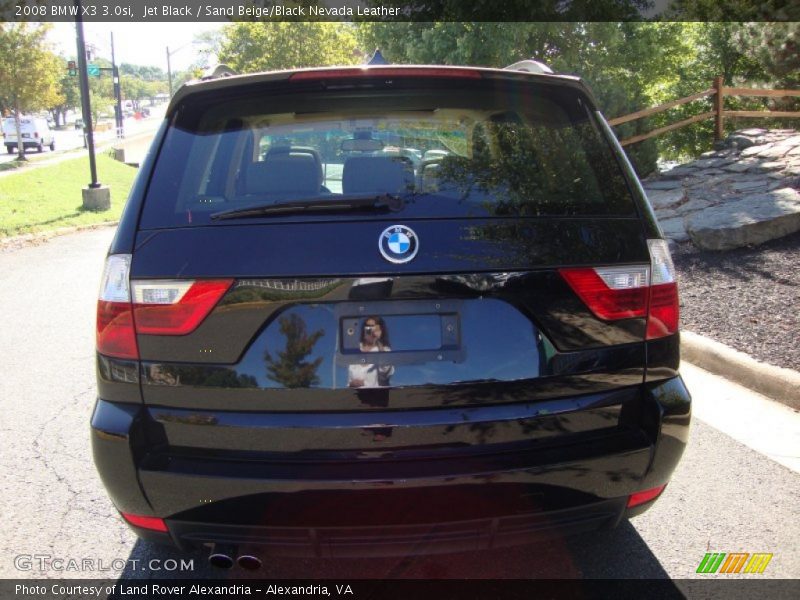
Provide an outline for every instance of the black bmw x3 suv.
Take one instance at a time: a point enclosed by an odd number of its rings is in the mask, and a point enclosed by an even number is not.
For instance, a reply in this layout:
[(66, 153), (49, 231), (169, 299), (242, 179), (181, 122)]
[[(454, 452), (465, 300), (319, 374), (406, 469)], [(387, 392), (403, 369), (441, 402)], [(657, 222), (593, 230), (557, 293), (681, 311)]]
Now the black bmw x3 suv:
[(107, 257), (97, 308), (97, 401), (91, 420), (94, 460), (114, 505), (140, 537), (189, 549), (210, 545), (223, 566), (237, 555), (352, 556), (427, 553), (490, 548), (613, 525), (650, 507), (665, 487), (687, 443), (691, 399), (679, 374), (678, 295), (671, 257), (640, 183), (586, 86), (579, 79), (525, 66), (513, 69), (413, 66), (313, 69), (227, 77), (185, 85), (176, 94), (137, 178)]

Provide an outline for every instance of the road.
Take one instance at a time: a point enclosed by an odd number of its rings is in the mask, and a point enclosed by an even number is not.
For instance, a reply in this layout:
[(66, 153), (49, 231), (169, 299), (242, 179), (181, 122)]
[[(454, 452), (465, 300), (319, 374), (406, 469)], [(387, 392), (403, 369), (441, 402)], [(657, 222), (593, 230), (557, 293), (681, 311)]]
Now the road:
[[(46, 147), (41, 155), (34, 149), (29, 149), (25, 152), (33, 157), (46, 156), (61, 156), (66, 152), (83, 147), (83, 136), (82, 131), (72, 128), (63, 130), (53, 130), (56, 148), (55, 152), (52, 152)], [(138, 120), (131, 118), (126, 118), (124, 122), (124, 128), (126, 139), (147, 132), (155, 131), (161, 122), (166, 106), (162, 105), (153, 108), (151, 116), (145, 119)], [(95, 133), (95, 143), (99, 145), (116, 140), (114, 130)], [(0, 146), (0, 163), (8, 162), (16, 159), (16, 152), (12, 154), (7, 153), (4, 146)]]
[[(15, 556), (38, 554), (95, 561), (95, 569), (108, 568), (115, 559), (139, 559), (139, 568), (124, 571), (130, 577), (181, 576), (143, 567), (152, 559), (181, 558), (181, 554), (140, 543), (116, 515), (95, 473), (88, 443), (88, 422), (95, 398), (93, 335), (96, 295), (102, 263), (114, 230), (105, 228), (56, 238), (39, 245), (0, 252), (0, 302), (4, 325), (0, 330), (0, 347), (4, 375), (0, 380), (0, 475), (4, 484), (3, 517), (0, 521), (0, 578), (116, 577), (120, 571), (72, 572), (15, 568)], [(769, 552), (775, 554), (762, 578), (800, 578), (800, 518), (800, 414), (688, 365), (684, 376), (695, 398), (695, 415), (688, 449), (666, 492), (654, 508), (614, 531), (487, 553), (468, 553), (420, 558), (353, 560), (276, 559), (266, 563), (260, 575), (273, 578), (544, 578), (605, 577), (614, 578), (691, 578), (706, 552)], [(204, 556), (195, 555), (192, 577), (220, 576), (206, 565)], [(235, 579), (249, 576), (236, 568), (224, 576)]]

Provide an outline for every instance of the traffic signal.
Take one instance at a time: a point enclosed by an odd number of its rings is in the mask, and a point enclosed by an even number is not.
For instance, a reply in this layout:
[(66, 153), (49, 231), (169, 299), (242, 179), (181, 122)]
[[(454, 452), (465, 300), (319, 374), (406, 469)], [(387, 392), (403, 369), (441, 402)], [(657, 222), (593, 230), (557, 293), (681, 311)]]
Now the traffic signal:
[(76, 61), (72, 60), (68, 61), (68, 75), (71, 76), (76, 76), (77, 74), (77, 70)]

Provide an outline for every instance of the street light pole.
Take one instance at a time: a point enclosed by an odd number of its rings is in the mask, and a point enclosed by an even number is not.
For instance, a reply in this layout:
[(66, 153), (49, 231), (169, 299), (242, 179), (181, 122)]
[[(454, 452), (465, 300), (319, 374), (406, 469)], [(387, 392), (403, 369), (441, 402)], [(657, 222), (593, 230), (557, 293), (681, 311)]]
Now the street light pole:
[(124, 138), (124, 126), (122, 110), (121, 89), (121, 82), (119, 72), (115, 60), (114, 37), (112, 31), (111, 33), (112, 74), (113, 88), (116, 103), (115, 110), (116, 132), (117, 138)]
[(190, 43), (187, 43), (171, 51), (168, 46), (166, 48), (167, 68), (168, 74), (169, 88), (170, 98), (173, 93), (173, 81), (171, 67), (171, 56), (176, 53), (190, 45)]
[(100, 184), (97, 179), (97, 174), (93, 134), (93, 127), (91, 115), (90, 98), (86, 56), (86, 49), (84, 37), (81, 0), (75, 0), (75, 5), (77, 9), (76, 18), (77, 46), (78, 69), (80, 84), (82, 112), (89, 155), (91, 182), (88, 188), (99, 188)]
[(168, 72), (169, 90), (170, 98), (172, 97), (173, 91), (173, 86), (171, 68), (170, 60), (171, 54), (168, 46), (166, 47), (167, 67)]

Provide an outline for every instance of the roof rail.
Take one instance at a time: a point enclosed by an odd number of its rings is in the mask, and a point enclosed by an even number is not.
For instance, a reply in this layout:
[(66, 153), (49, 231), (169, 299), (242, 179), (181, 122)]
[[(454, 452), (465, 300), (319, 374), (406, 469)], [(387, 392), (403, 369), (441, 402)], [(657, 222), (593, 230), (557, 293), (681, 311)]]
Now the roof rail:
[(537, 74), (553, 74), (553, 70), (542, 62), (531, 59), (526, 59), (504, 67), (504, 70), (514, 70)]
[(238, 75), (238, 73), (233, 70), (225, 64), (220, 64), (212, 69), (208, 69), (201, 78), (202, 81), (206, 81), (220, 78)]

